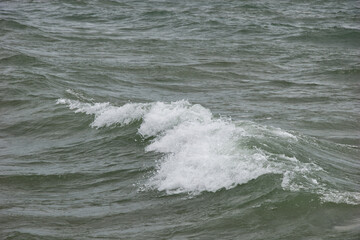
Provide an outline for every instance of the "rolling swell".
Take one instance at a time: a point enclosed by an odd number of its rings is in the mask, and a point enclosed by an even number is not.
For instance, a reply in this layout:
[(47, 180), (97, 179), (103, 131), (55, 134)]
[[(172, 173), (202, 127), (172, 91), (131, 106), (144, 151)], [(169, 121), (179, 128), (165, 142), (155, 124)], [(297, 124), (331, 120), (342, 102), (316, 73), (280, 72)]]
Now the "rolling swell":
[[(340, 167), (328, 163), (328, 158), (319, 158), (322, 143), (308, 137), (282, 130), (278, 128), (268, 127), (249, 122), (236, 122), (226, 118), (215, 118), (209, 110), (197, 104), (193, 105), (186, 101), (182, 101), (167, 103), (160, 102), (150, 103), (129, 103), (119, 107), (113, 106), (109, 103), (89, 103), (66, 99), (58, 99), (57, 103), (66, 105), (77, 113), (84, 113), (95, 116), (94, 120), (89, 126), (97, 128), (128, 125), (135, 121), (141, 121), (137, 133), (145, 139), (151, 139), (144, 151), (162, 153), (154, 173), (140, 188), (144, 190), (153, 189), (171, 194), (188, 193), (194, 196), (205, 191), (214, 192), (224, 189), (230, 189), (265, 175), (282, 175), (281, 188), (286, 191), (312, 193), (318, 195), (322, 201), (352, 204), (360, 204), (360, 193), (356, 191), (357, 184), (345, 191), (341, 186), (342, 178), (335, 169)], [(356, 179), (355, 173), (351, 169), (352, 163), (345, 159), (340, 163), (348, 166), (350, 170), (344, 170), (344, 166), (339, 168), (348, 173), (348, 178)], [(311, 154), (307, 153), (310, 147), (314, 150)], [(332, 155), (340, 156), (333, 151)], [(334, 175), (328, 172), (337, 172)]]

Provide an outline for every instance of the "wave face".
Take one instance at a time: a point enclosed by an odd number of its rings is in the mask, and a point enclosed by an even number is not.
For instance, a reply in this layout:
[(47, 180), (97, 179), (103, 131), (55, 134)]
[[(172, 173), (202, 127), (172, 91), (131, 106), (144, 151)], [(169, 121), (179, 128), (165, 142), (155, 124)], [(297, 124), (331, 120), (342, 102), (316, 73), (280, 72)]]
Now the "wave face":
[(158, 161), (156, 170), (141, 188), (147, 190), (153, 189), (171, 194), (188, 193), (194, 196), (204, 191), (214, 192), (224, 189), (230, 189), (258, 178), (266, 174), (277, 174), (282, 175), (281, 186), (283, 190), (311, 192), (320, 195), (323, 201), (330, 202), (353, 204), (360, 204), (360, 193), (345, 191), (332, 187), (331, 179), (335, 180), (337, 176), (331, 176), (321, 166), (321, 162), (312, 161), (310, 157), (305, 158), (297, 150), (308, 147), (317, 148), (315, 140), (295, 133), (272, 127), (268, 127), (246, 121), (233, 122), (231, 118), (219, 117), (214, 117), (210, 110), (198, 104), (192, 104), (184, 100), (167, 103), (163, 102), (145, 103), (128, 103), (119, 107), (113, 106), (109, 103), (85, 103), (77, 100), (63, 99), (58, 99), (56, 104), (64, 104), (77, 113), (83, 113), (95, 116), (90, 126), (95, 128), (123, 126), (137, 122), (141, 123), (136, 132), (144, 139), (150, 139), (150, 143), (146, 146), (145, 151), (159, 153), (163, 156)]

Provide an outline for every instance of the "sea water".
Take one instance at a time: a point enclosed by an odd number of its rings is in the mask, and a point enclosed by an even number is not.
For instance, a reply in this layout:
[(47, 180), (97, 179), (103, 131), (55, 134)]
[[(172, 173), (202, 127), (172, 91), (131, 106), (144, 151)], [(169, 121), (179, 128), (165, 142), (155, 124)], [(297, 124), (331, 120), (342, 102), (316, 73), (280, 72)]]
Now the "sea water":
[(357, 1), (193, 1), (65, 0), (61, 1), (0, 1), (0, 239), (359, 239), (360, 235), (360, 84), (360, 35), (359, 18), (360, 6)]

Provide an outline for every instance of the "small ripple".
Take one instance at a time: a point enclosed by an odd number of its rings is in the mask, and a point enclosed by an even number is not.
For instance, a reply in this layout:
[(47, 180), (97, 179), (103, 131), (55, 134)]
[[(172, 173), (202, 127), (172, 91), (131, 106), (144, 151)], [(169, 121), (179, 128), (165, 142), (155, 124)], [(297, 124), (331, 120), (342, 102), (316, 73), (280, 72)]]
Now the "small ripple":
[(10, 56), (2, 57), (0, 59), (0, 63), (6, 65), (17, 65), (15, 66), (22, 65), (36, 65), (36, 63), (40, 63), (43, 61), (41, 61), (37, 58), (33, 56), (28, 55), (23, 53), (16, 53)]
[(21, 23), (18, 21), (12, 20), (0, 19), (0, 29), (11, 30), (18, 29), (22, 30), (27, 29), (36, 30), (38, 29), (34, 27), (26, 24)]
[(290, 87), (294, 86), (309, 87), (317, 87), (322, 85), (315, 83), (305, 83), (295, 82), (283, 80), (272, 80), (274, 81), (269, 81), (264, 84), (268, 85), (282, 87)]

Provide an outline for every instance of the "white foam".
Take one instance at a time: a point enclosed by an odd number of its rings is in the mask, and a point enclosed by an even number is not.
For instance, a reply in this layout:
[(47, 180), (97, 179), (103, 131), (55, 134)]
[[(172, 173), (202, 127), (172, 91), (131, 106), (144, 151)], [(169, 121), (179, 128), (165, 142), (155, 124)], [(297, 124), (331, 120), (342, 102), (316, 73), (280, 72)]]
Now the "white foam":
[(125, 125), (137, 120), (143, 120), (138, 131), (144, 137), (156, 137), (145, 150), (163, 153), (164, 157), (159, 162), (156, 173), (146, 182), (146, 187), (170, 193), (186, 192), (195, 194), (204, 191), (216, 191), (223, 188), (228, 189), (256, 178), (262, 175), (276, 170), (270, 166), (266, 155), (257, 150), (250, 150), (236, 143), (247, 133), (243, 128), (236, 126), (230, 121), (222, 119), (214, 119), (211, 111), (197, 104), (193, 105), (184, 100), (170, 103), (157, 102), (149, 104), (130, 103), (119, 107), (112, 106), (108, 103), (82, 103), (76, 100), (58, 99), (57, 104), (65, 104), (76, 112), (96, 115), (91, 127), (102, 127), (116, 124)]
[(59, 99), (56, 104), (64, 104), (76, 112), (94, 115), (94, 120), (90, 125), (96, 128), (114, 125), (125, 125), (137, 121), (141, 121), (138, 133), (145, 138), (154, 137), (145, 150), (161, 153), (163, 157), (159, 159), (156, 170), (152, 176), (145, 182), (145, 189), (153, 189), (171, 194), (178, 193), (187, 193), (196, 194), (206, 191), (213, 192), (223, 189), (229, 189), (257, 178), (264, 174), (273, 173), (284, 174), (281, 185), (284, 190), (291, 191), (303, 191), (312, 192), (320, 195), (323, 201), (334, 202), (343, 202), (351, 204), (360, 204), (360, 193), (341, 192), (331, 188), (324, 182), (321, 176), (326, 176), (326, 172), (314, 163), (305, 163), (300, 161), (294, 156), (288, 156), (283, 153), (275, 154), (246, 144), (246, 139), (254, 139), (258, 141), (269, 140), (273, 141), (277, 139), (297, 145), (297, 137), (293, 134), (278, 128), (267, 127), (248, 122), (235, 123), (229, 119), (218, 119), (213, 117), (211, 111), (197, 104), (194, 105), (185, 100), (168, 103), (161, 102), (147, 103), (128, 103), (119, 107), (113, 106), (109, 103), (85, 103), (75, 100)]
[(110, 103), (96, 103), (92, 104), (88, 103), (83, 103), (76, 100), (62, 99), (58, 99), (56, 104), (64, 104), (68, 105), (71, 110), (75, 109), (76, 113), (80, 112), (85, 113), (91, 115), (95, 115), (95, 118), (91, 125), (93, 127), (100, 128), (98, 127), (110, 126), (114, 124), (125, 125), (137, 120), (140, 120), (146, 112), (150, 104), (134, 104), (130, 103), (126, 104), (121, 107), (115, 107), (110, 105)]
[(146, 186), (170, 193), (189, 192), (195, 194), (204, 191), (209, 191), (214, 192), (223, 188), (228, 189), (240, 184), (245, 183), (262, 175), (274, 171), (269, 165), (266, 156), (258, 152), (240, 148), (236, 144), (238, 138), (241, 137), (241, 132), (233, 124), (222, 121), (211, 121), (206, 124), (198, 122), (183, 123), (170, 130), (164, 135), (158, 138), (151, 144), (147, 148), (148, 151), (154, 151), (162, 153), (167, 153), (160, 163), (156, 173), (148, 182)]
[(175, 126), (179, 124), (184, 124), (197, 121), (205, 124), (211, 121), (212, 115), (210, 111), (200, 105), (192, 105), (187, 101), (180, 101), (169, 103), (158, 102), (154, 103), (144, 117), (143, 122), (139, 129), (139, 133), (145, 137), (150, 136), (155, 136), (161, 132), (170, 129)]
[(192, 105), (185, 101), (179, 101), (168, 104), (159, 102), (154, 104), (144, 116), (143, 121), (139, 129), (139, 133), (144, 136), (157, 136), (145, 150), (152, 151), (166, 154), (160, 162), (157, 170), (153, 177), (145, 184), (149, 188), (155, 189), (169, 193), (174, 193), (187, 192), (195, 194), (204, 191), (216, 191), (222, 188), (230, 188), (256, 178), (263, 174), (271, 172), (271, 169), (266, 166), (267, 160), (266, 156), (247, 149), (241, 149), (236, 145), (237, 139), (241, 136), (243, 129), (236, 127), (233, 123), (220, 119), (213, 119), (211, 112), (207, 109), (199, 105)]
[(321, 199), (324, 203), (325, 202), (344, 203), (353, 205), (357, 205), (360, 204), (360, 193), (358, 192), (353, 192), (333, 190), (326, 189), (321, 191), (320, 191), (322, 195)]

